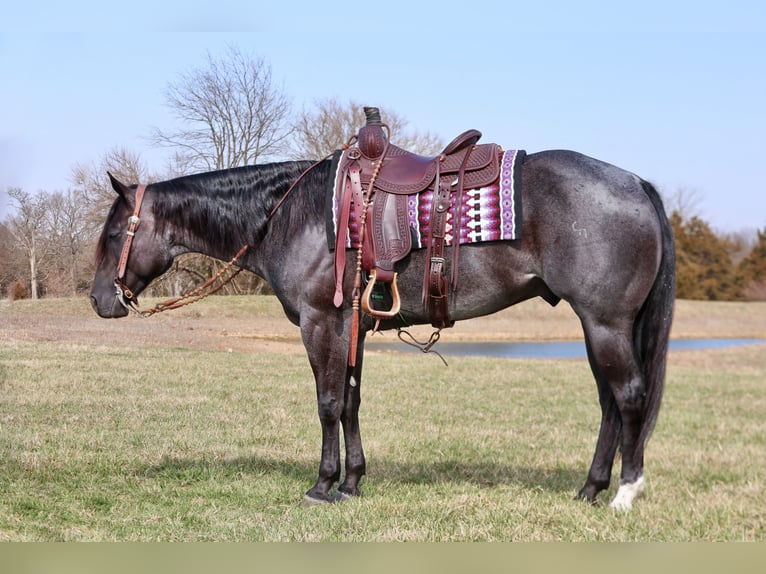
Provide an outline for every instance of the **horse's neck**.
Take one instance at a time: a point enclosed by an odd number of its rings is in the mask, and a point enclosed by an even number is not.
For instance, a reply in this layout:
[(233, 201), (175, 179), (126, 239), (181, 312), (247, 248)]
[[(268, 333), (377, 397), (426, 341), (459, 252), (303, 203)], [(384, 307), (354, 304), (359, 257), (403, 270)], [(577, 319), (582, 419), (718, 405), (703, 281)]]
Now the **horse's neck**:
[(234, 241), (220, 242), (214, 242), (201, 235), (185, 232), (174, 234), (177, 237), (182, 236), (183, 238), (179, 240), (174, 240), (174, 245), (178, 246), (178, 251), (177, 255), (184, 253), (200, 253), (221, 260), (228, 260), (244, 245), (245, 241), (238, 243)]
[[(239, 205), (235, 196), (206, 198), (188, 202), (182, 209), (187, 212), (181, 217), (179, 213), (173, 218), (174, 222), (168, 225), (169, 237), (177, 254), (193, 252), (199, 253), (222, 260), (228, 260), (243, 247), (245, 243), (252, 244), (259, 227), (265, 222), (266, 216), (260, 214), (258, 210)], [(195, 223), (185, 225), (183, 221)]]

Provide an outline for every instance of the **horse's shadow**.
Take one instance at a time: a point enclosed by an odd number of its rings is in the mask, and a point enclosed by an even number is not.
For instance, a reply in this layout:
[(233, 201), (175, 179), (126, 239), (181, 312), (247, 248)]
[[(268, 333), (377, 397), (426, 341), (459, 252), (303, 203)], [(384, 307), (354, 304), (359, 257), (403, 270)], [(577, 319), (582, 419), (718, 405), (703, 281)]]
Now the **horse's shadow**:
[[(508, 485), (519, 485), (528, 488), (552, 492), (576, 491), (584, 474), (583, 469), (564, 466), (548, 467), (544, 466), (528, 467), (488, 461), (474, 462), (464, 460), (418, 461), (382, 458), (374, 460), (368, 466), (368, 480), (371, 475), (377, 481), (402, 485), (471, 484), (486, 488)], [(316, 463), (306, 459), (291, 458), (285, 459), (259, 455), (221, 459), (196, 459), (167, 457), (158, 463), (136, 468), (135, 473), (141, 477), (183, 481), (199, 479), (214, 473), (219, 479), (229, 477), (233, 480), (243, 477), (254, 477), (279, 474), (289, 480), (311, 483), (316, 476)]]
[(448, 459), (435, 462), (417, 461), (387, 460), (383, 459), (370, 465), (370, 475), (380, 476), (391, 482), (412, 485), (443, 484), (467, 484), (490, 488), (506, 485), (515, 485), (552, 492), (576, 491), (584, 474), (583, 469), (563, 466), (550, 467), (544, 466), (527, 467), (492, 461), (473, 462), (469, 460), (460, 460)]

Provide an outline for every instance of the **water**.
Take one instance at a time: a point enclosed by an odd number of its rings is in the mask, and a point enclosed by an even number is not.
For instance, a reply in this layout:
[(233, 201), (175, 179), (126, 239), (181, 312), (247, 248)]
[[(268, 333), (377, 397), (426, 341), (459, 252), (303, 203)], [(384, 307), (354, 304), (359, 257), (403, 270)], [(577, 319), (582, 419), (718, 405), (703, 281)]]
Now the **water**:
[[(446, 357), (453, 356), (484, 356), (498, 358), (547, 358), (554, 359), (583, 358), (587, 356), (584, 341), (545, 341), (541, 342), (440, 342), (433, 348)], [(766, 339), (676, 339), (670, 341), (670, 350), (695, 350), (714, 349), (746, 345), (766, 345)], [(400, 342), (387, 342), (368, 340), (365, 345), (366, 349), (380, 351), (421, 352), (419, 350)]]

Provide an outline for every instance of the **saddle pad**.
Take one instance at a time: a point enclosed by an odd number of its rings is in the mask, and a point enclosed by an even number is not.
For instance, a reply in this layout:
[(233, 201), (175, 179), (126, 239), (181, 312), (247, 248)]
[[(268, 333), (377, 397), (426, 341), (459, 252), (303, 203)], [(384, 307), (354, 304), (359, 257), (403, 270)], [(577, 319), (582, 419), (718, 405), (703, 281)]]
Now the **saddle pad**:
[[(501, 153), (501, 168), (499, 180), (488, 186), (464, 191), (460, 222), (454, 222), (456, 193), (452, 194), (446, 229), (446, 245), (453, 245), (456, 239), (462, 244), (518, 239), (521, 234), (521, 174), (520, 167), (526, 154), (523, 150), (506, 150)], [(430, 218), (434, 194), (431, 189), (417, 194), (407, 195), (409, 225), (413, 235), (413, 249), (425, 248), (429, 232)], [(336, 244), (335, 231), (338, 227), (338, 219), (340, 211), (340, 199), (336, 194), (336, 180), (339, 175), (336, 167), (328, 187), (327, 231), (329, 250), (334, 250)], [(359, 245), (359, 223), (350, 215), (346, 244), (346, 249), (357, 249)], [(333, 159), (338, 162), (339, 154)]]

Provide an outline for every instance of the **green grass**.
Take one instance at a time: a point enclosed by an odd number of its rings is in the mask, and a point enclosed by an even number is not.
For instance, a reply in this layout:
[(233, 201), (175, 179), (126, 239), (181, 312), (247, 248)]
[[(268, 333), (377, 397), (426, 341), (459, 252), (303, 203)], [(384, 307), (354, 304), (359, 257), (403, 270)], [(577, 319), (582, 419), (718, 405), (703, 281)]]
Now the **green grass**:
[(338, 505), (303, 507), (302, 497), (317, 475), (320, 439), (312, 377), (306, 359), (296, 355), (249, 354), (150, 347), (3, 342), (0, 346), (0, 540), (240, 541), (523, 540), (653, 540), (764, 540), (766, 532), (766, 394), (764, 388), (766, 357), (762, 347), (688, 353), (671, 360), (665, 404), (647, 455), (648, 491), (629, 514), (616, 513), (605, 507), (614, 486), (597, 508), (571, 500), (585, 476), (595, 442), (599, 415), (594, 385), (586, 362), (454, 358), (447, 369), (434, 357), (367, 356), (361, 416), (368, 466), (361, 499)]

